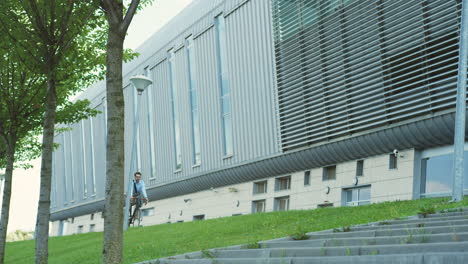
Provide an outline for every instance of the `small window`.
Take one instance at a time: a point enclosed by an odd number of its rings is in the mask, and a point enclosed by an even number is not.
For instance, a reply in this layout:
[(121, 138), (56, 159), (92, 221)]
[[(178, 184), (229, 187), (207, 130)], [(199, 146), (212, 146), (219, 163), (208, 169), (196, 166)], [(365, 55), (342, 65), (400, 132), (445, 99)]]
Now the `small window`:
[(324, 202), (326, 203), (318, 204), (317, 208), (320, 208), (333, 207), (334, 204), (329, 202)]
[(89, 232), (95, 232), (95, 224), (90, 224), (89, 228)]
[(183, 223), (185, 221), (183, 220), (178, 220), (177, 223)]
[(349, 189), (345, 189), (343, 190), (345, 195), (346, 202), (345, 206), (354, 206), (370, 204), (371, 194), (370, 186), (366, 186), (366, 187), (353, 188)]
[(75, 217), (71, 218), (71, 222), (73, 225), (74, 221), (74, 218)]
[(362, 160), (358, 160), (356, 164), (356, 176), (363, 176), (363, 169), (364, 161)]
[(254, 187), (253, 194), (259, 194), (266, 193), (267, 191), (267, 182), (266, 180), (264, 181), (256, 182), (254, 183)]
[(77, 228), (77, 233), (79, 234), (83, 233), (83, 225), (79, 225)]
[(90, 215), (90, 220), (94, 220), (94, 213)]
[(142, 214), (143, 217), (148, 216), (153, 216), (154, 214), (154, 208), (146, 208), (148, 209), (143, 209), (141, 210)]
[(291, 176), (286, 176), (284, 177), (276, 178), (275, 183), (275, 191), (290, 190), (291, 187), (290, 182), (291, 184)]
[(396, 155), (392, 153), (392, 154), (389, 155), (389, 169), (397, 169), (397, 157)]
[(306, 186), (310, 185), (310, 176), (311, 172), (309, 171), (305, 171), (304, 174), (304, 186)]
[(281, 197), (275, 198), (275, 211), (288, 211), (289, 209), (289, 200), (290, 202), (289, 196), (284, 196), (286, 197)]
[(257, 200), (252, 202), (252, 213), (258, 213), (265, 212), (266, 200)]
[(331, 180), (335, 180), (336, 178), (336, 165), (331, 166), (325, 167), (323, 169), (323, 181)]
[(205, 219), (205, 215), (196, 215), (194, 216), (193, 217), (193, 221), (197, 221), (204, 220)]

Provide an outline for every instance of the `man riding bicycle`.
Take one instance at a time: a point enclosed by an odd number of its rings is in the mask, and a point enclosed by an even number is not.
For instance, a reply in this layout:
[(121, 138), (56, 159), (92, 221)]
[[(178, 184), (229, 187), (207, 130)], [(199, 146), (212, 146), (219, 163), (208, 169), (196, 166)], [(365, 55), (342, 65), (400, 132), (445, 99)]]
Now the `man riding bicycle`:
[(142, 206), (143, 201), (145, 205), (146, 205), (149, 201), (147, 197), (145, 186), (145, 184), (143, 180), (141, 180), (141, 173), (139, 172), (135, 172), (134, 175), (133, 186), (130, 199), (130, 206), (129, 210), (130, 216), (130, 220), (129, 224), (131, 224), (133, 219), (132, 208), (134, 205), (135, 207), (134, 213)]

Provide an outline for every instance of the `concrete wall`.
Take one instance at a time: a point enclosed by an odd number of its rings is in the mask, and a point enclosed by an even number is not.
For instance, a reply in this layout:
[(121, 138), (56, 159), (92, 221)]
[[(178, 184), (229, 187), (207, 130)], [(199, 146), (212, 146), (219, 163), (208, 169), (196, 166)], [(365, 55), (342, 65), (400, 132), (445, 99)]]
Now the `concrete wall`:
[[(154, 208), (154, 215), (143, 217), (142, 225), (146, 226), (179, 221), (192, 221), (194, 215), (205, 215), (205, 219), (210, 219), (238, 214), (252, 214), (252, 201), (261, 200), (266, 200), (266, 211), (274, 211), (274, 200), (278, 197), (290, 196), (290, 210), (297, 210), (317, 208), (319, 204), (331, 203), (335, 206), (340, 206), (344, 203), (343, 198), (343, 188), (348, 188), (371, 185), (371, 203), (396, 200), (407, 200), (412, 198), (413, 182), (414, 150), (410, 149), (399, 152), (397, 169), (389, 169), (389, 155), (380, 155), (364, 159), (364, 165), (363, 176), (358, 177), (358, 182), (355, 186), (356, 170), (356, 161), (345, 162), (336, 165), (336, 180), (322, 181), (323, 168), (311, 168), (310, 185), (304, 186), (304, 171), (299, 171), (291, 174), (291, 190), (275, 191), (275, 179), (286, 175), (266, 178), (255, 182), (267, 180), (267, 192), (262, 194), (253, 194), (254, 182), (250, 182), (222, 187), (151, 202), (142, 209)], [(89, 232), (91, 223), (95, 225), (95, 231), (103, 231), (103, 219), (100, 213), (95, 213), (92, 221), (90, 215), (76, 217), (72, 220), (68, 219), (68, 224), (64, 234), (66, 235), (78, 233), (79, 226), (83, 226), (81, 232)], [(58, 235), (59, 221), (55, 221), (51, 230), (52, 235)], [(324, 190), (330, 186), (330, 191), (327, 195)]]

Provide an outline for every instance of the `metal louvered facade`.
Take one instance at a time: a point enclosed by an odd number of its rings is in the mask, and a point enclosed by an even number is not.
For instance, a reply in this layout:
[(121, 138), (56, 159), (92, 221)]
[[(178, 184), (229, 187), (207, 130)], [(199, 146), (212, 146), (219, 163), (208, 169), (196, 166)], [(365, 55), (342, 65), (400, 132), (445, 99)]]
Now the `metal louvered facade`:
[(279, 96), (279, 108), (282, 149), (286, 151), (316, 144), (366, 131), (384, 129), (389, 125), (407, 122), (416, 118), (427, 118), (455, 108), (455, 101), (458, 59), (459, 25), (461, 1), (433, 0), (291, 0), (274, 0), (274, 35)]

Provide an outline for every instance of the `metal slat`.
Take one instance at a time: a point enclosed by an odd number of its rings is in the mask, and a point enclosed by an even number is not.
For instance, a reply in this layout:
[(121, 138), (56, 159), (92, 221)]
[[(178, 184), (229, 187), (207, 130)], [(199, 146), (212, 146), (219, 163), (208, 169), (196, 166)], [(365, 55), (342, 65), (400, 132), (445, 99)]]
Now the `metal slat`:
[[(326, 118), (326, 122), (334, 122), (333, 116), (338, 116), (346, 112), (352, 112), (353, 115), (359, 114), (363, 112), (373, 111), (372, 116), (381, 112), (385, 112), (389, 111), (394, 108), (403, 106), (409, 104), (405, 101), (403, 104), (390, 107), (385, 107), (384, 109), (378, 110), (381, 106), (375, 104), (375, 101), (371, 101), (370, 103), (364, 104), (362, 105), (363, 109), (356, 111), (359, 109), (346, 109), (346, 111), (336, 111), (340, 108), (333, 108), (333, 114), (329, 114), (324, 117), (320, 118), (321, 114), (325, 108), (331, 108), (327, 105), (322, 107), (313, 112), (308, 113), (306, 118), (301, 119), (294, 122), (288, 122), (288, 129), (284, 129), (285, 132), (281, 135), (285, 136), (290, 134), (286, 131), (292, 128), (299, 127), (303, 122), (307, 122), (308, 119), (313, 119), (315, 125), (321, 125), (324, 123), (319, 121)], [(409, 99), (414, 98), (418, 98), (421, 93), (435, 92), (443, 89), (439, 88), (435, 89), (425, 90), (423, 92), (408, 96)], [(363, 119), (369, 116), (365, 115), (353, 118), (347, 118), (348, 122), (359, 119)], [(453, 91), (447, 90), (437, 94), (440, 95), (451, 93), (455, 93)], [(408, 102), (414, 104), (420, 100), (416, 100)], [(431, 111), (434, 109), (432, 107), (427, 109), (427, 111)], [(292, 127), (290, 126), (296, 123), (300, 123), (297, 125)], [(428, 100), (424, 96), (422, 100)], [(430, 101), (429, 105), (434, 103)], [(423, 104), (423, 106), (427, 106), (428, 104)], [(313, 113), (316, 112), (315, 116)], [(341, 107), (346, 107), (345, 105)], [(397, 95), (400, 96), (400, 94)]]
[[(278, 97), (281, 135), (283, 149), (289, 149), (344, 135), (371, 127), (376, 127), (453, 107), (454, 84), (458, 54), (457, 48), (458, 28), (458, 13), (454, 13), (459, 4), (440, 0), (422, 6), (420, 1), (405, 2), (388, 0), (370, 8), (369, 0), (340, 8), (333, 16), (322, 17), (322, 10), (315, 12), (311, 11), (306, 18), (312, 19), (313, 25), (305, 26), (306, 22), (298, 21), (302, 15), (296, 14), (293, 24), (277, 23), (287, 15), (281, 12), (297, 12), (300, 5), (306, 1), (296, 0), (297, 6), (290, 6), (286, 9), (275, 9), (274, 18), (275, 47), (278, 79)], [(294, 29), (295, 35), (291, 34), (283, 25), (300, 27)], [(343, 17), (348, 20), (343, 25)]]
[[(392, 84), (395, 86), (413, 79), (416, 79), (423, 75), (427, 75), (434, 71), (425, 71), (424, 73), (402, 81), (394, 83)], [(346, 95), (348, 96), (361, 93), (367, 90), (372, 89), (364, 87), (364, 89), (356, 89), (357, 86), (353, 86), (352, 91)], [(298, 104), (297, 100), (291, 99), (287, 101), (285, 100), (281, 100), (282, 102), (278, 105), (283, 106), (281, 105), (293, 106)], [(312, 100), (320, 97), (320, 95), (316, 95), (322, 91), (312, 90), (311, 91), (318, 91), (314, 97), (311, 93), (303, 93), (303, 96), (308, 96), (307, 99)], [(336, 88), (331, 88), (326, 92), (333, 92), (337, 91), (342, 90), (341, 86), (337, 86)], [(391, 90), (391, 92), (402, 90), (409, 87), (406, 85)], [(409, 75), (415, 71), (421, 71), (421, 69), (426, 69), (425, 67), (420, 69), (416, 69), (411, 72), (407, 72), (399, 77)], [(448, 64), (442, 68), (456, 67), (456, 62), (451, 63), (453, 64)], [(427, 81), (435, 78), (440, 76), (436, 75), (429, 78), (427, 78), (423, 81)], [(438, 63), (439, 64), (453, 60), (453, 58), (450, 58)], [(389, 79), (386, 81), (390, 81), (393, 79)], [(339, 99), (342, 97), (334, 97)], [(441, 69), (436, 69), (439, 70)], [(351, 84), (353, 83), (348, 83)]]
[[(388, 57), (388, 59), (392, 58), (396, 58), (403, 53), (404, 53), (404, 51), (400, 51), (402, 52), (394, 54), (393, 55)], [(337, 62), (329, 66), (332, 67), (333, 67), (341, 63), (341, 61), (337, 61)], [(355, 57), (359, 58), (358, 56), (362, 53), (359, 53), (354, 55), (351, 57)], [(295, 71), (296, 73), (296, 77), (302, 73), (299, 71)], [(438, 38), (439, 39), (451, 34), (452, 33), (445, 35), (444, 35)], [(312, 68), (313, 69), (318, 69), (322, 66), (319, 65), (318, 67)], [(283, 84), (283, 83), (280, 78), (279, 83), (279, 84)], [(400, 44), (401, 43), (395, 43), (394, 46), (396, 46)], [(303, 67), (300, 65), (295, 66), (298, 68)], [(444, 42), (443, 43), (449, 42), (452, 40), (447, 40)], [(292, 58), (296, 61), (300, 58)], [(385, 62), (381, 65), (386, 66)], [(409, 55), (405, 56), (407, 57), (411, 56)], [(436, 38), (435, 40), (433, 40), (435, 43)], [(354, 65), (357, 66), (361, 66), (359, 65)], [(429, 54), (426, 55), (430, 55), (430, 52)], [(294, 78), (293, 76), (292, 78)]]
[[(383, 124), (385, 125), (394, 121), (400, 119), (400, 117), (393, 117), (395, 118), (390, 118), (386, 120), (382, 120), (360, 126), (356, 126), (352, 131), (348, 130), (344, 131), (342, 130), (338, 130), (333, 133), (327, 133), (322, 136), (314, 138), (314, 142), (322, 140), (326, 140), (331, 137), (336, 136), (343, 136), (351, 132), (355, 132), (372, 127), (379, 126)], [(415, 116), (413, 115), (423, 114), (427, 112), (427, 110), (421, 110), (410, 113), (402, 116), (408, 119)], [(287, 142), (289, 146), (298, 146), (306, 144), (310, 144), (310, 142), (301, 142), (294, 144), (290, 144), (298, 140), (291, 140)], [(301, 134), (297, 134), (294, 136), (300, 136), (305, 135), (309, 138), (315, 135), (320, 135), (325, 133), (312, 134), (305, 132)], [(368, 122), (370, 120), (374, 120), (378, 118), (370, 118), (372, 119), (363, 120), (355, 124), (357, 125)], [(439, 108), (444, 108), (452, 103), (441, 104)], [(455, 99), (455, 94), (453, 97), (448, 99)], [(443, 102), (442, 99), (437, 101)]]

